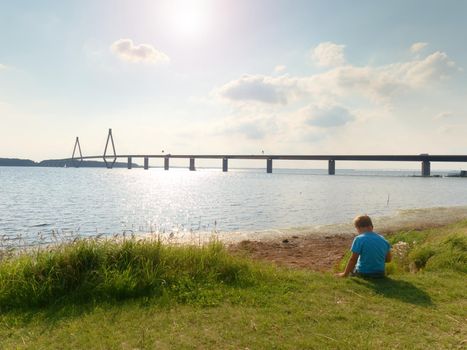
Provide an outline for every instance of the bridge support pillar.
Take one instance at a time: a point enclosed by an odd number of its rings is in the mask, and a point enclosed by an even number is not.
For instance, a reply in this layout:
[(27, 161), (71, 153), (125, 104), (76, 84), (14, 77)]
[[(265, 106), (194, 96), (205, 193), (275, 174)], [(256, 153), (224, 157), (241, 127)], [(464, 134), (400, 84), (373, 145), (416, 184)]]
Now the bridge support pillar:
[(132, 169), (132, 157), (128, 157), (127, 162), (127, 167), (128, 169)]
[(164, 170), (169, 170), (169, 157), (165, 157), (164, 160)]
[(144, 157), (144, 169), (147, 170), (148, 170), (149, 166), (149, 159), (148, 157)]
[(273, 163), (271, 158), (268, 158), (267, 161), (267, 173), (272, 173), (272, 163)]
[(328, 175), (335, 175), (335, 160), (332, 159), (328, 161)]
[(194, 171), (196, 170), (195, 167), (195, 158), (190, 158), (190, 162), (189, 169), (190, 171)]
[(421, 172), (423, 177), (427, 177), (430, 176), (431, 170), (430, 161), (426, 160), (423, 160), (422, 163), (422, 167)]
[(228, 158), (223, 158), (222, 165), (222, 170), (223, 172), (227, 172), (228, 170)]

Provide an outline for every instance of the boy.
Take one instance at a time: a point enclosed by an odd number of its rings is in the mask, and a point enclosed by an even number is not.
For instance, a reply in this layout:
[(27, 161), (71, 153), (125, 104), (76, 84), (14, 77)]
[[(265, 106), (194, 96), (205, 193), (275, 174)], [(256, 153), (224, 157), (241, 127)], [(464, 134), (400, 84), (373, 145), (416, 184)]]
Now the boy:
[(354, 238), (351, 249), (352, 255), (346, 267), (344, 272), (337, 274), (340, 277), (346, 277), (350, 275), (355, 275), (365, 277), (384, 277), (385, 273), (385, 263), (391, 261), (392, 257), (390, 249), (390, 244), (380, 235), (374, 232), (373, 231), (373, 225), (369, 216), (365, 215), (361, 215), (356, 217), (353, 222), (356, 229), (359, 235)]

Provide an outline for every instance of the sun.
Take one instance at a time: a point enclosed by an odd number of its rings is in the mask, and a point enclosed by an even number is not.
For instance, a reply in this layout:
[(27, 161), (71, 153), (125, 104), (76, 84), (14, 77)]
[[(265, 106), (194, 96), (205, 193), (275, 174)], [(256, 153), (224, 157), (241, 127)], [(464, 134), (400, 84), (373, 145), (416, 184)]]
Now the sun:
[(175, 25), (179, 33), (183, 35), (189, 36), (194, 35), (194, 36), (202, 34), (206, 30), (207, 18), (206, 13), (200, 9), (193, 6), (193, 8), (185, 9), (180, 9), (175, 20)]
[(167, 18), (172, 32), (178, 36), (184, 38), (199, 38), (207, 34), (208, 28), (211, 20), (210, 11), (210, 7), (207, 0), (181, 0), (177, 1), (173, 1), (167, 14), (170, 18)]

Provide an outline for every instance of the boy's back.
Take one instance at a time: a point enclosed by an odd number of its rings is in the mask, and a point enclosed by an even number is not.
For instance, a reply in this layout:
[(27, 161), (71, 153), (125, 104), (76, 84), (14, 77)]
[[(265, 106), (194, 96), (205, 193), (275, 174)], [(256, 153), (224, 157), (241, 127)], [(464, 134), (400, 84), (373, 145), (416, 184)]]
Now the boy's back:
[(353, 253), (359, 254), (358, 260), (356, 266), (356, 272), (363, 274), (374, 274), (383, 273), (384, 275), (386, 257), (390, 249), (390, 244), (380, 235), (374, 232), (365, 232), (355, 237), (351, 249)]

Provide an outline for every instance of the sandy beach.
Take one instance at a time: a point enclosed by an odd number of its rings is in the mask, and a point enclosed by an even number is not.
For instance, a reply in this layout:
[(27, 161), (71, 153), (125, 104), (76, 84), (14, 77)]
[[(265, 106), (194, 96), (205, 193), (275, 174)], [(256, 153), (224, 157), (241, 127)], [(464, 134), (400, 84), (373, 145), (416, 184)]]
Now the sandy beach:
[[(169, 244), (193, 244), (198, 245), (205, 244), (214, 238), (224, 243), (230, 251), (236, 254), (245, 254), (255, 259), (269, 261), (285, 267), (310, 269), (316, 271), (331, 271), (350, 248), (353, 239), (356, 233), (352, 223), (353, 218), (349, 217), (348, 223), (277, 229), (253, 231), (223, 232), (174, 232), (168, 234), (149, 233), (138, 237), (138, 239), (160, 240)], [(388, 216), (372, 216), (375, 231), (384, 235), (401, 230), (420, 230), (439, 227), (467, 219), (467, 206), (456, 206), (454, 207), (441, 207), (399, 210), (396, 214)], [(121, 239), (125, 237), (119, 237), (111, 239)]]
[[(270, 261), (282, 266), (309, 269), (317, 271), (328, 271), (333, 269), (349, 249), (355, 233), (352, 223), (352, 218), (349, 218), (349, 223), (303, 228), (293, 228), (282, 230), (272, 230), (247, 233), (231, 234), (227, 237), (222, 234), (218, 235), (220, 239), (228, 244), (230, 251), (237, 253), (245, 253), (255, 259)], [(467, 219), (467, 206), (459, 207), (433, 208), (401, 210), (395, 215), (391, 216), (374, 217), (375, 231), (385, 235), (399, 230), (418, 230), (439, 227), (462, 220)]]

